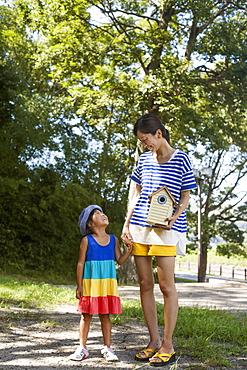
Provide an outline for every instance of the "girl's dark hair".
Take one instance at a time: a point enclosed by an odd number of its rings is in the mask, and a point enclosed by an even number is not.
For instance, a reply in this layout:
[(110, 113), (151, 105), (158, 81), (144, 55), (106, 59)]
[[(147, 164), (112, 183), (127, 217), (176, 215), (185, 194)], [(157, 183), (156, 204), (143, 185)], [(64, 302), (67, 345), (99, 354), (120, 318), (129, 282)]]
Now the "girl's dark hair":
[(97, 209), (96, 207), (95, 209), (93, 209), (89, 215), (89, 216), (86, 223), (86, 232), (85, 236), (93, 233), (92, 232), (92, 231), (87, 224), (88, 222), (92, 222), (92, 219), (94, 214)]
[(155, 135), (156, 131), (160, 129), (162, 133), (162, 136), (166, 139), (169, 144), (170, 142), (170, 138), (168, 130), (165, 127), (159, 119), (158, 117), (153, 114), (149, 113), (141, 116), (136, 122), (134, 126), (134, 132), (135, 136), (137, 136), (137, 132), (138, 130), (143, 133), (149, 133), (153, 135)]

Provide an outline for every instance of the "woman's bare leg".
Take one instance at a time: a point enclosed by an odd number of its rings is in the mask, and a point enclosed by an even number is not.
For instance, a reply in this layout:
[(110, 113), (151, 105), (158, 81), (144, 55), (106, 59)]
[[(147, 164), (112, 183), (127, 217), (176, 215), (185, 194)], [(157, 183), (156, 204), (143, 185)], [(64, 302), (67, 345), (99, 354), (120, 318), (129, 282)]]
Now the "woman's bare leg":
[(158, 276), (160, 288), (164, 298), (164, 324), (165, 322), (164, 331), (164, 336), (161, 347), (158, 353), (166, 353), (170, 354), (174, 352), (172, 340), (173, 333), (176, 325), (178, 310), (178, 297), (174, 280), (175, 257), (156, 257), (157, 265)]
[[(142, 307), (144, 314), (150, 337), (150, 341), (147, 347), (155, 350), (160, 348), (161, 342), (160, 336), (158, 330), (156, 304), (153, 291), (154, 287), (154, 280), (152, 268), (152, 257), (148, 256), (134, 256), (136, 265), (139, 282), (140, 288), (140, 295)], [(141, 357), (145, 357), (145, 355), (140, 354)]]

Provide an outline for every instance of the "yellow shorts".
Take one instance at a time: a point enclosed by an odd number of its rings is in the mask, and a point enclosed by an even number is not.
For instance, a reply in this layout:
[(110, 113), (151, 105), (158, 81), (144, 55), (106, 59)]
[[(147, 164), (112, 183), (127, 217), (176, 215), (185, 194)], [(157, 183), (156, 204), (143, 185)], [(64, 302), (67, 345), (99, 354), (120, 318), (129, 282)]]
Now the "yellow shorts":
[(141, 244), (133, 242), (132, 245), (132, 255), (141, 256), (176, 256), (176, 246), (156, 245)]

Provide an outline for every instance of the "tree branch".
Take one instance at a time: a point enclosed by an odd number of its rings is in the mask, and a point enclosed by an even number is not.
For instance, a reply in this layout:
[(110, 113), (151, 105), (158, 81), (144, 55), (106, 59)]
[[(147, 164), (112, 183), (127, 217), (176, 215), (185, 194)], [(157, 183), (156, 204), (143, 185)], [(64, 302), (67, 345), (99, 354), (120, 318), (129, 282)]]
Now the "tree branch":
[(220, 214), (216, 215), (216, 218), (219, 219), (225, 219), (223, 220), (230, 219), (232, 216), (233, 218), (233, 215), (226, 217), (223, 216), (224, 214), (233, 209), (240, 203), (242, 202), (242, 201), (246, 196), (246, 194), (245, 194), (240, 198), (237, 199), (239, 200), (235, 203), (231, 205), (230, 205), (220, 212)]
[(239, 182), (239, 180), (245, 176), (246, 174), (246, 172), (242, 173), (242, 175), (239, 171), (238, 176), (233, 186), (229, 188), (229, 189), (225, 194), (223, 198), (222, 198), (220, 202), (215, 205), (211, 207), (209, 211), (211, 212), (215, 210), (216, 209), (220, 208), (229, 198), (229, 197), (233, 192), (237, 186)]
[[(194, 15), (192, 23), (191, 30), (189, 38), (186, 49), (185, 56), (188, 61), (191, 59), (191, 55), (193, 51), (195, 43), (197, 36), (205, 30), (218, 16), (225, 12), (226, 9), (229, 8), (229, 3), (231, 3), (227, 0), (226, 1), (225, 5), (218, 11), (206, 22), (200, 26), (197, 26), (197, 22), (198, 22), (197, 18), (195, 14)], [(215, 3), (219, 5), (219, 2)]]
[(115, 13), (121, 13), (132, 16), (139, 18), (142, 18), (147, 20), (156, 21), (154, 22), (158, 23), (157, 19), (146, 15), (138, 14), (133, 12), (129, 12), (122, 9), (112, 9), (112, 8), (109, 10), (104, 7), (103, 8), (100, 6), (96, 4), (95, 7), (97, 7), (103, 14), (107, 14), (109, 17)]
[[(158, 69), (160, 65), (160, 58), (163, 50), (164, 44), (164, 39), (161, 37), (159, 37), (157, 47), (154, 49), (152, 57), (150, 62), (148, 66), (147, 67), (148, 73), (151, 73)], [(159, 28), (162, 30), (166, 30), (170, 21), (172, 16), (174, 13), (173, 3), (171, 2), (169, 3), (168, 3), (166, 8), (162, 11), (159, 23)]]

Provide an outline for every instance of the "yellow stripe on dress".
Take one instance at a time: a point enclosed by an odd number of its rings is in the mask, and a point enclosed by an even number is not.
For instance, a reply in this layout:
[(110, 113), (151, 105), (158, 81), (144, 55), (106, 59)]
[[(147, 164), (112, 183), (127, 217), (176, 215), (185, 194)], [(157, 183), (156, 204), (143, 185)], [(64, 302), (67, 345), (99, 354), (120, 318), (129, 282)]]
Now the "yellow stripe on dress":
[(99, 297), (110, 296), (114, 296), (118, 297), (118, 287), (116, 279), (110, 278), (106, 279), (92, 279), (94, 280), (88, 279), (83, 279), (83, 296)]

